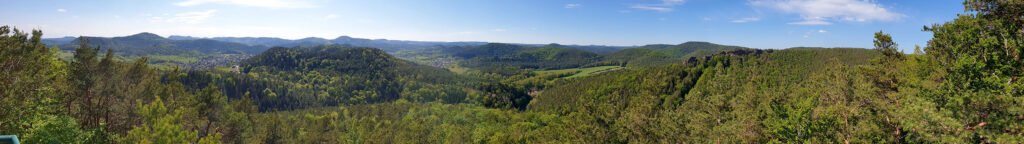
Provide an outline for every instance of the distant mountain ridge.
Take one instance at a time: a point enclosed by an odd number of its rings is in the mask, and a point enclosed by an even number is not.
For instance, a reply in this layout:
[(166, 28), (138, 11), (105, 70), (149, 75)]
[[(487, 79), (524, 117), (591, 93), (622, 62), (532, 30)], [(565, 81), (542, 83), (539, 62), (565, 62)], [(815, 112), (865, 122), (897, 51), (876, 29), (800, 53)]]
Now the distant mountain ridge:
[[(214, 37), (206, 38), (202, 37), (182, 36), (173, 35), (168, 37), (170, 39), (184, 40), (207, 39), (230, 42), (233, 42), (256, 46), (260, 45), (264, 46), (273, 47), (281, 46), (282, 47), (311, 46), (331, 44), (338, 45), (348, 45), (358, 47), (368, 47), (377, 48), (389, 52), (394, 52), (406, 50), (418, 50), (435, 47), (473, 46), (480, 46), (490, 43), (488, 42), (467, 41), (461, 42), (416, 41), (404, 40), (372, 39), (356, 38), (345, 36), (340, 36), (334, 39), (328, 39), (313, 37), (309, 37), (301, 39), (292, 40), (273, 37)], [(623, 49), (630, 48), (630, 46), (614, 46), (592, 45), (563, 45), (554, 43), (552, 44), (513, 44), (517, 45), (538, 47), (545, 46), (553, 47), (574, 48), (601, 54), (608, 53)]]
[(152, 33), (141, 33), (133, 35), (120, 37), (84, 37), (74, 38), (68, 41), (69, 37), (52, 39), (43, 39), (44, 43), (56, 46), (63, 50), (75, 50), (83, 40), (87, 40), (89, 45), (98, 46), (104, 50), (112, 50), (120, 54), (132, 56), (157, 55), (187, 55), (210, 54), (238, 54), (242, 53), (249, 54), (253, 54), (261, 52), (269, 48), (265, 46), (253, 46), (230, 42), (226, 42), (206, 39), (178, 40), (165, 38)]
[[(102, 42), (101, 46), (108, 44), (125, 43), (142, 44), (149, 41), (147, 45), (117, 45), (116, 48), (123, 48), (123, 46), (144, 47), (150, 47), (154, 45), (165, 44), (169, 42), (202, 41), (210, 40), (215, 41), (241, 44), (248, 47), (259, 48), (260, 50), (245, 53), (254, 54), (271, 47), (292, 47), (303, 46), (307, 47), (321, 45), (347, 45), (357, 47), (368, 47), (377, 48), (390, 53), (409, 50), (418, 50), (435, 47), (466, 47), (486, 45), (490, 42), (479, 42), (473, 41), (457, 42), (420, 41), (376, 39), (355, 38), (347, 36), (340, 36), (334, 39), (328, 39), (313, 37), (293, 40), (273, 37), (201, 37), (172, 35), (165, 38), (155, 34), (146, 32), (127, 36), (115, 37), (103, 37), (83, 36), (97, 42)], [(601, 54), (609, 53), (624, 49), (635, 47), (636, 46), (615, 46), (593, 45), (564, 45), (552, 43), (553, 44), (513, 44), (524, 46), (541, 47), (545, 46), (550, 47), (573, 48)], [(61, 47), (63, 49), (70, 49), (77, 48), (78, 37), (70, 37), (52, 38), (45, 38), (41, 41), (48, 45)], [(149, 40), (145, 41), (125, 42), (120, 40)], [(180, 50), (171, 50), (163, 49), (166, 51), (182, 51)], [(195, 48), (182, 47), (186, 49), (197, 49)], [(113, 38), (123, 38), (118, 40), (113, 40)], [(132, 54), (146, 54), (144, 53), (129, 53)]]
[(392, 40), (382, 39), (374, 39), (354, 38), (346, 36), (341, 36), (334, 39), (328, 39), (313, 37), (293, 40), (271, 37), (213, 37), (209, 38), (185, 36), (169, 36), (170, 39), (188, 40), (205, 39), (239, 43), (253, 46), (282, 47), (310, 46), (323, 45), (349, 45), (359, 47), (371, 47), (380, 49), (388, 52), (392, 52), (404, 50), (411, 50), (422, 49), (437, 46), (473, 46), (486, 44), (486, 42), (441, 42), (419, 41)]
[[(346, 45), (356, 47), (366, 47), (377, 48), (389, 53), (393, 53), (401, 51), (415, 51), (434, 48), (446, 49), (453, 48), (467, 48), (485, 46), (489, 42), (442, 42), (355, 38), (347, 36), (341, 36), (334, 39), (328, 39), (313, 37), (293, 40), (273, 37), (198, 37), (173, 35), (165, 38), (152, 33), (144, 32), (135, 35), (116, 37), (87, 37), (93, 45), (98, 45), (105, 48), (111, 48), (126, 55), (171, 54), (169, 55), (182, 54), (232, 53), (256, 54), (272, 47), (296, 47), (301, 46), (308, 47), (322, 45)], [(637, 48), (649, 49), (662, 54), (652, 54), (658, 57), (664, 56), (678, 58), (697, 57), (733, 49), (746, 49), (745, 47), (722, 45), (706, 42), (693, 41), (675, 45), (655, 44), (640, 46), (614, 46), (592, 45), (563, 45), (555, 43), (549, 44), (524, 44), (508, 43), (512, 45), (531, 47), (543, 47), (576, 49), (603, 55), (614, 55), (622, 50)], [(61, 38), (48, 38), (41, 40), (48, 45), (54, 45), (66, 50), (77, 48), (79, 41), (77, 37), (63, 37)], [(629, 55), (640, 54), (634, 52)]]
[(41, 42), (48, 45), (56, 45), (68, 43), (77, 39), (77, 37), (67, 36), (68, 37), (54, 38), (47, 38), (41, 39)]
[[(676, 45), (657, 44), (625, 49), (607, 50), (603, 53), (593, 52), (599, 48), (588, 49), (555, 44), (543, 45), (523, 45), (499, 43), (490, 43), (478, 46), (462, 46), (430, 48), (416, 51), (399, 53), (398, 57), (409, 58), (440, 58), (441, 60), (453, 58), (461, 62), (457, 63), (462, 67), (503, 71), (510, 68), (515, 69), (536, 69), (545, 70), (602, 66), (654, 66), (682, 62), (687, 58), (708, 56), (726, 51), (752, 49), (745, 47), (722, 45), (706, 42), (688, 42)], [(439, 59), (425, 59), (429, 61), (435, 61)]]
[(676, 45), (657, 44), (642, 46), (637, 48), (642, 48), (649, 49), (661, 52), (671, 57), (680, 58), (699, 57), (714, 54), (723, 51), (738, 49), (751, 49), (746, 47), (724, 45), (716, 44), (708, 42), (696, 41), (691, 41)]
[(668, 64), (678, 62), (688, 58), (710, 56), (721, 52), (735, 50), (741, 50), (752, 49), (746, 47), (723, 45), (707, 42), (691, 41), (676, 45), (658, 44), (647, 45), (635, 48), (625, 49), (604, 55), (603, 59), (603, 63), (615, 63), (639, 66), (652, 66)]

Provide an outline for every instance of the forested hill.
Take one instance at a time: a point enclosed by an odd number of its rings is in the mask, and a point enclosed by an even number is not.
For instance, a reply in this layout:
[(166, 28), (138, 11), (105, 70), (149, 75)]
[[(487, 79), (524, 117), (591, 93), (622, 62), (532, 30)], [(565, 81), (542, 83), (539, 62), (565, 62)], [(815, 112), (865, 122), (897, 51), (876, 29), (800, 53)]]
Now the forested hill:
[(613, 64), (628, 66), (655, 66), (669, 64), (681, 61), (683, 58), (674, 57), (667, 54), (663, 52), (656, 50), (644, 48), (629, 48), (631, 49), (626, 49), (607, 54), (603, 56), (602, 63)]
[[(256, 54), (270, 47), (287, 47), (329, 45), (345, 45), (355, 47), (370, 47), (380, 49), (390, 53), (401, 51), (419, 50), (442, 47), (472, 47), (484, 45), (488, 42), (448, 42), (418, 41), (375, 39), (356, 38), (345, 36), (341, 36), (334, 39), (328, 39), (312, 37), (293, 40), (271, 37), (215, 37), (209, 38), (185, 36), (170, 36), (166, 38), (150, 33), (143, 32), (138, 34), (120, 37), (84, 37), (91, 40), (91, 44), (114, 48), (116, 52), (127, 55), (134, 55), (139, 56), (151, 54), (170, 55), (177, 55), (201, 53), (239, 53)], [(577, 49), (602, 54), (620, 50), (630, 47), (618, 46), (579, 45), (541, 44), (512, 44), (527, 47), (552, 47)], [(48, 38), (42, 39), (43, 43), (54, 46), (58, 46), (67, 51), (77, 47), (80, 41), (75, 37), (63, 37), (61, 38)]]
[[(821, 74), (827, 67), (840, 65), (849, 68), (856, 66), (869, 64), (870, 60), (878, 54), (874, 50), (851, 48), (821, 48), (819, 49), (789, 49), (773, 51), (769, 50), (746, 49), (726, 51), (700, 58), (694, 58), (695, 62), (682, 63), (678, 62), (668, 65), (644, 68), (634, 68), (608, 74), (585, 78), (546, 90), (535, 101), (530, 107), (534, 110), (547, 110), (574, 109), (579, 100), (596, 99), (592, 97), (583, 97), (573, 94), (607, 88), (614, 88), (607, 93), (617, 93), (615, 98), (595, 98), (610, 100), (605, 102), (626, 106), (631, 97), (637, 97), (639, 90), (655, 88), (661, 89), (650, 95), (662, 95), (660, 102), (681, 102), (685, 98), (695, 98), (687, 96), (708, 92), (695, 92), (691, 89), (698, 87), (706, 87), (710, 85), (723, 85), (710, 82), (711, 78), (745, 81), (737, 84), (745, 84), (749, 82), (762, 83), (757, 79), (762, 79), (770, 81), (772, 87), (777, 84), (792, 83), (796, 86), (803, 86), (798, 83), (811, 82), (806, 76)], [(719, 73), (709, 73), (717, 70), (743, 74), (723, 75)], [(717, 91), (710, 94), (728, 93), (724, 91)], [(783, 91), (789, 91), (795, 89), (777, 89)], [(743, 85), (731, 85), (739, 88)]]
[(269, 47), (261, 46), (252, 46), (236, 43), (204, 39), (188, 40), (175, 40), (169, 39), (150, 33), (140, 33), (134, 35), (108, 38), (102, 37), (81, 37), (67, 42), (61, 41), (67, 38), (51, 39), (45, 42), (54, 42), (49, 45), (55, 45), (64, 50), (73, 50), (79, 47), (84, 38), (91, 45), (98, 46), (104, 50), (109, 49), (119, 54), (134, 56), (159, 55), (180, 55), (213, 54), (255, 54), (267, 49)]
[(351, 47), (335, 45), (321, 45), (310, 47), (295, 47), (291, 48), (277, 47), (268, 50), (244, 61), (240, 64), (243, 72), (266, 71), (301, 71), (306, 72), (317, 71), (322, 73), (371, 75), (376, 74), (398, 74), (398, 76), (413, 75), (421, 75), (422, 78), (410, 79), (411, 80), (418, 80), (431, 79), (429, 83), (454, 83), (457, 81), (465, 80), (465, 77), (454, 78), (455, 74), (451, 73), (444, 69), (432, 67), (414, 63), (394, 57), (379, 49), (374, 48), (356, 47)]
[(465, 60), (459, 64), (466, 67), (474, 68), (493, 69), (499, 67), (511, 67), (517, 69), (553, 69), (576, 68), (581, 67), (599, 60), (599, 55), (594, 53), (578, 49), (559, 47), (531, 47), (509, 44), (495, 43), (491, 43), (485, 45), (453, 50), (452, 56)]
[(650, 45), (634, 48), (624, 49), (601, 55), (579, 49), (562, 47), (551, 45), (544, 47), (527, 47), (504, 44), (491, 44), (458, 50), (453, 55), (469, 60), (463, 63), (464, 66), (473, 67), (478, 67), (502, 65), (511, 65), (520, 68), (547, 69), (558, 69), (608, 65), (637, 66), (654, 66), (679, 62), (686, 58), (707, 56), (726, 51), (749, 49), (745, 47), (720, 45), (706, 42), (687, 42), (677, 45)]
[[(120, 37), (84, 37), (91, 41), (90, 44), (97, 45), (105, 49), (109, 47), (120, 54), (136, 56), (153, 55), (176, 55), (225, 53), (229, 54), (234, 53), (256, 54), (268, 48), (277, 46), (286, 47), (328, 45), (346, 45), (354, 47), (368, 47), (377, 48), (390, 53), (395, 53), (401, 51), (428, 51), (442, 49), (451, 52), (456, 52), (460, 50), (488, 47), (486, 42), (441, 42), (354, 38), (346, 36), (342, 36), (334, 39), (326, 39), (313, 37), (294, 40), (270, 37), (219, 37), (207, 38), (184, 36), (171, 36), (166, 38), (150, 33), (143, 33)], [(688, 42), (678, 45), (670, 45), (658, 44), (631, 48), (640, 48), (656, 50), (671, 57), (680, 58), (697, 57), (733, 49), (746, 49), (744, 47), (720, 45), (706, 42)], [(517, 53), (518, 49), (539, 47), (575, 49), (597, 54), (611, 54), (631, 47), (621, 46), (575, 45), (545, 44), (507, 44), (521, 47), (514, 49), (490, 50), (507, 54)], [(78, 47), (81, 39), (73, 37), (65, 37), (61, 38), (50, 38), (42, 39), (43, 43), (59, 47), (63, 50), (72, 50)]]
[(680, 62), (690, 57), (701, 57), (725, 51), (750, 48), (734, 46), (727, 46), (704, 42), (688, 42), (677, 45), (650, 45), (641, 47), (618, 50), (610, 50), (613, 48), (607, 48), (600, 54), (591, 51), (601, 49), (599, 47), (589, 50), (554, 44), (539, 46), (526, 46), (514, 44), (496, 43), (490, 43), (478, 46), (462, 46), (440, 47), (409, 51), (400, 51), (395, 54), (404, 58), (434, 63), (448, 61), (456, 61), (459, 66), (477, 70), (483, 73), (494, 73), (504, 75), (517, 75), (517, 69), (525, 69), (546, 70), (580, 68), (599, 66), (654, 66)]
[(603, 64), (615, 64), (629, 66), (656, 66), (674, 63), (695, 57), (703, 57), (719, 53), (724, 51), (750, 49), (745, 47), (723, 45), (706, 42), (700, 42), (692, 41), (676, 45), (669, 45), (661, 44), (647, 45), (639, 47), (626, 49), (603, 55), (603, 57), (600, 63)]
[(41, 39), (41, 42), (50, 46), (54, 46), (64, 44), (66, 44), (75, 40), (78, 37), (74, 37), (68, 36), (67, 37), (55, 38), (47, 38)]
[(211, 84), (225, 89), (225, 95), (232, 97), (252, 97), (261, 110), (283, 110), (344, 104), (367, 104), (393, 101), (400, 99), (421, 102), (430, 102), (459, 103), (467, 100), (467, 92), (464, 88), (474, 88), (471, 83), (477, 83), (475, 79), (455, 74), (444, 69), (417, 64), (393, 57), (381, 50), (370, 48), (358, 48), (330, 45), (287, 48), (279, 47), (272, 48), (241, 63), (241, 74), (212, 72), (191, 72), (186, 76), (178, 79), (192, 88), (201, 88)]
[[(546, 90), (530, 105), (530, 110), (589, 114), (576, 121), (579, 125), (594, 125), (580, 132), (588, 139), (601, 139), (605, 142), (626, 141), (647, 143), (654, 141), (684, 141), (695, 142), (756, 143), (770, 141), (774, 139), (784, 141), (801, 141), (813, 143), (844, 137), (833, 132), (848, 132), (852, 129), (877, 130), (885, 125), (877, 121), (879, 117), (874, 109), (860, 107), (862, 102), (884, 98), (874, 96), (866, 86), (873, 84), (863, 79), (854, 68), (869, 65), (872, 58), (879, 55), (876, 51), (864, 49), (839, 49), (789, 49), (768, 53), (730, 52), (694, 63), (668, 65), (642, 69), (631, 69), (587, 78)], [(800, 135), (801, 131), (816, 131)], [(860, 139), (866, 141), (877, 141), (877, 139)], [(829, 125), (845, 123), (851, 125)], [(745, 53), (748, 55), (738, 55), (734, 53)]]
[(706, 42), (691, 41), (676, 45), (646, 45), (637, 48), (649, 49), (658, 51), (663, 53), (669, 56), (679, 58), (700, 57), (709, 55), (724, 51), (739, 49), (751, 49), (746, 47), (722, 45)]
[(524, 46), (539, 47), (544, 47), (565, 48), (576, 49), (594, 53), (599, 54), (605, 54), (610, 53), (621, 50), (636, 47), (634, 46), (616, 46), (594, 45), (565, 45), (554, 43), (544, 45), (538, 44), (520, 44)]

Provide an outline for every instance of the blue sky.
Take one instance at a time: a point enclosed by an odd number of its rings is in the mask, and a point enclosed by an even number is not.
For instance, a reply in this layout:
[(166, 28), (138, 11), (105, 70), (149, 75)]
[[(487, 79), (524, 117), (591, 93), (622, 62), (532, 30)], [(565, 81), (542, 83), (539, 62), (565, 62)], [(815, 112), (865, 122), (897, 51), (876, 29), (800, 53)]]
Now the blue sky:
[(253, 36), (295, 39), (307, 37), (319, 37), (331, 39), (344, 35), (352, 37), (431, 41), (487, 41), (492, 42), (615, 45), (676, 44), (688, 41), (702, 41), (758, 48), (784, 48), (800, 46), (843, 47), (872, 47), (872, 33), (882, 30), (891, 33), (902, 49), (909, 52), (916, 45), (924, 46), (932, 33), (920, 31), (922, 26), (950, 21), (963, 11), (962, 1), (954, 0), (747, 0), (473, 0), (366, 0), (360, 1), (338, 0), (118, 0), (0, 0), (5, 6), (0, 11), (0, 25), (12, 25), (22, 29), (42, 29), (47, 37), (80, 36), (121, 36), (144, 32), (152, 32), (162, 36), (181, 35), (206, 37), (223, 36)]

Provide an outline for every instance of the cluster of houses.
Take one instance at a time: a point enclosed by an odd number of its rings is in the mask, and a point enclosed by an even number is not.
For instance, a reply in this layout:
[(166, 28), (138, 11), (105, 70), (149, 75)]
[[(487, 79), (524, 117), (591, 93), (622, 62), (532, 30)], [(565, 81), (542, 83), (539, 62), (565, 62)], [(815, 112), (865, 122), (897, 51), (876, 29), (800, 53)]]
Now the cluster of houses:
[(427, 63), (428, 65), (436, 67), (444, 68), (446, 65), (454, 63), (456, 61), (453, 59), (435, 59), (433, 62)]

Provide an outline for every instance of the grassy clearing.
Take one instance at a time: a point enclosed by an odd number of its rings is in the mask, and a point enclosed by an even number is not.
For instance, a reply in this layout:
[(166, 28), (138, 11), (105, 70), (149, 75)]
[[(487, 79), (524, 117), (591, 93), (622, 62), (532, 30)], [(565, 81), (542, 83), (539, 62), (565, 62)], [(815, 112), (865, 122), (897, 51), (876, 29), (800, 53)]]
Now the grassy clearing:
[(74, 54), (72, 53), (75, 51), (59, 50), (53, 55), (57, 58), (62, 60), (66, 60), (71, 61), (69, 60), (73, 59)]
[(233, 67), (229, 67), (221, 66), (219, 67), (215, 67), (214, 70), (216, 71), (227, 72), (231, 72), (235, 70)]
[(460, 74), (465, 74), (469, 69), (464, 67), (458, 66), (459, 65), (454, 63), (452, 64), (446, 65), (446, 68), (451, 71)]
[(621, 66), (600, 66), (598, 67), (580, 68), (568, 69), (552, 70), (536, 71), (534, 72), (538, 74), (553, 73), (551, 72), (557, 73), (561, 73), (575, 71), (580, 71), (580, 72), (574, 75), (566, 77), (567, 78), (582, 77), (591, 75), (592, 73), (611, 69), (618, 68)]
[[(173, 62), (178, 63), (191, 63), (195, 62), (199, 60), (200, 56), (178, 55), (145, 55), (149, 60), (150, 64), (156, 64)], [(70, 50), (60, 50), (55, 53), (54, 57), (58, 58), (58, 59), (70, 61), (74, 58), (74, 52), (76, 51)], [(124, 61), (128, 62), (136, 60), (141, 56), (115, 56), (116, 60)], [(103, 53), (99, 53), (98, 57), (103, 58), (101, 57), (105, 55)]]
[(148, 55), (144, 57), (146, 57), (151, 61), (159, 60), (160, 61), (175, 62), (186, 63), (190, 63), (198, 61), (199, 58), (194, 56), (173, 55)]

